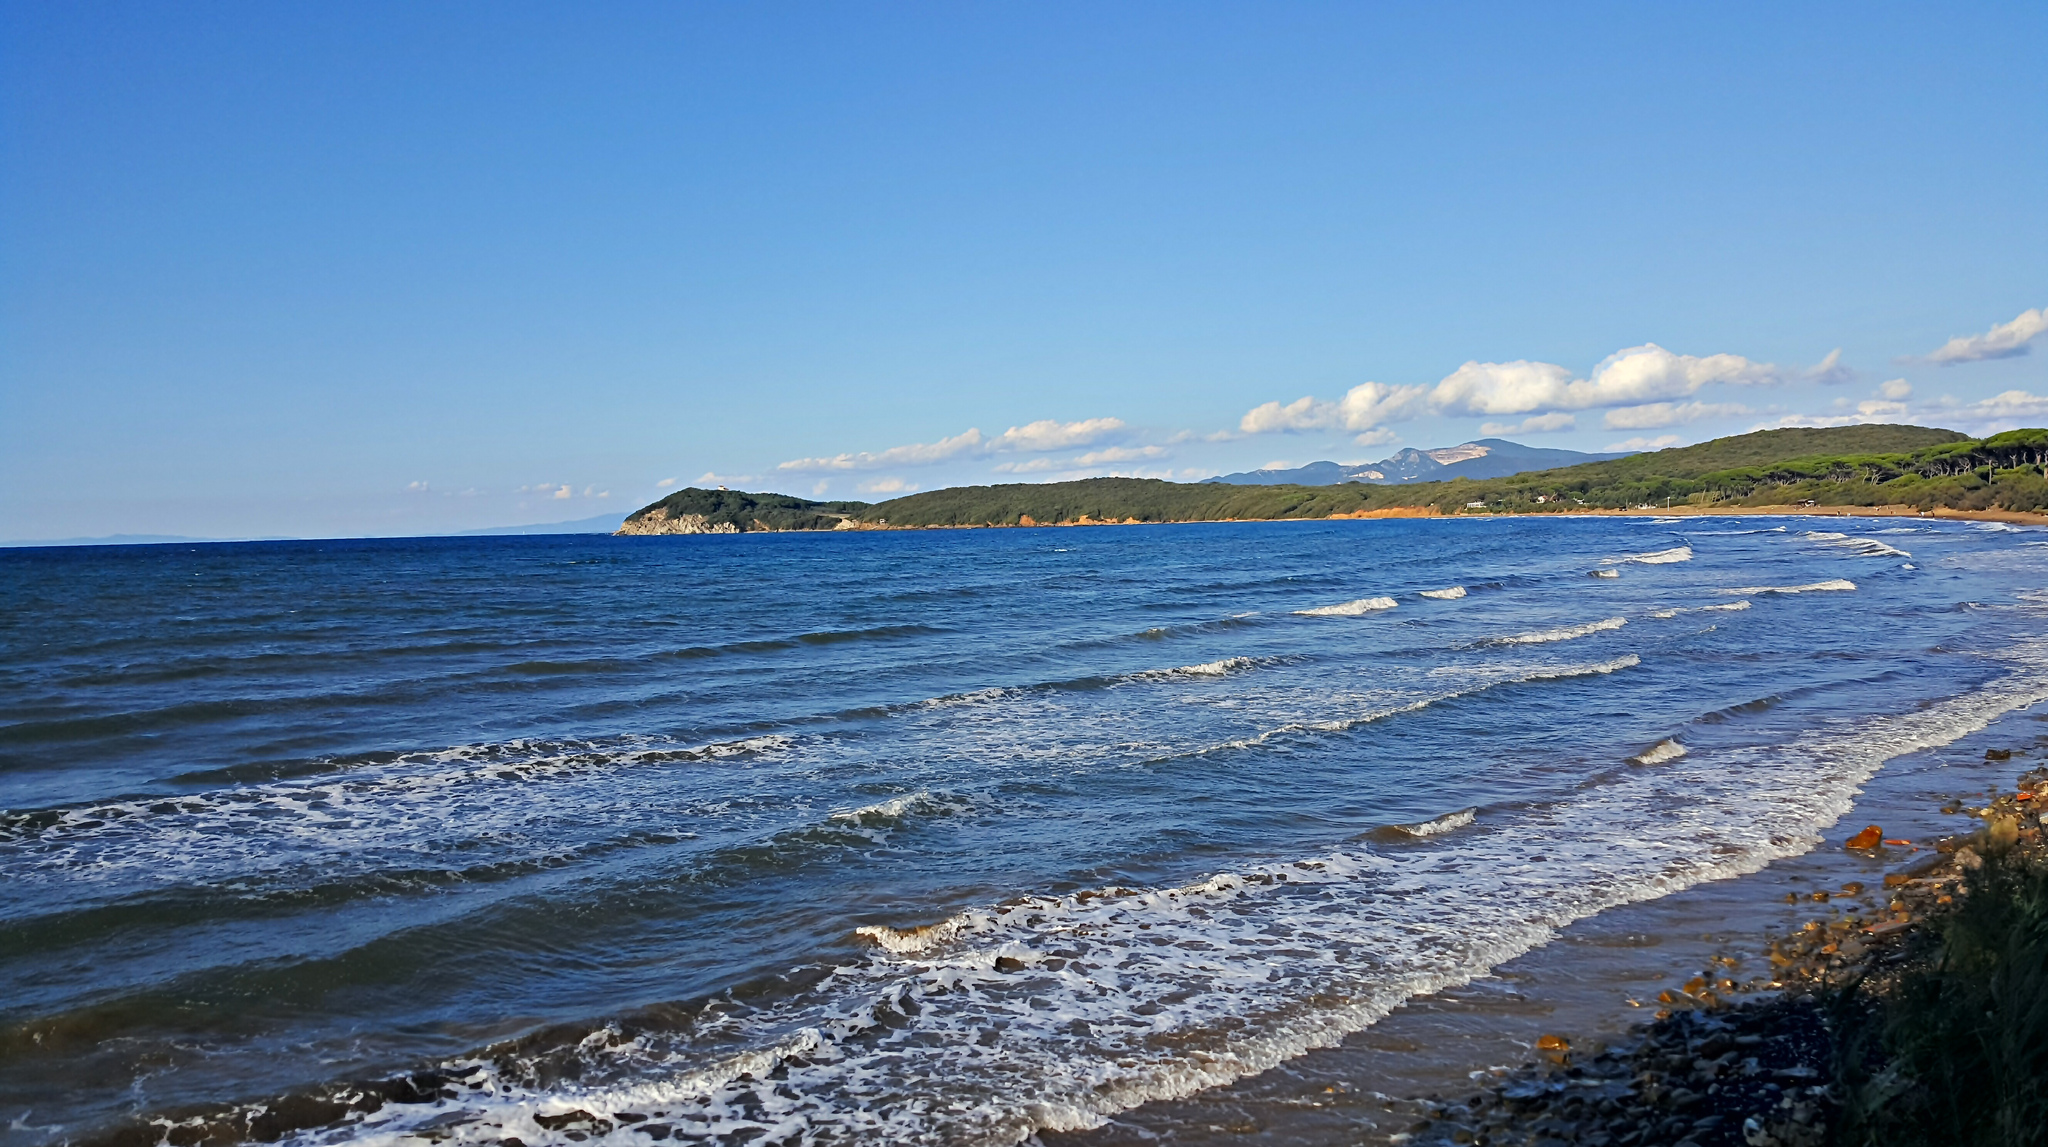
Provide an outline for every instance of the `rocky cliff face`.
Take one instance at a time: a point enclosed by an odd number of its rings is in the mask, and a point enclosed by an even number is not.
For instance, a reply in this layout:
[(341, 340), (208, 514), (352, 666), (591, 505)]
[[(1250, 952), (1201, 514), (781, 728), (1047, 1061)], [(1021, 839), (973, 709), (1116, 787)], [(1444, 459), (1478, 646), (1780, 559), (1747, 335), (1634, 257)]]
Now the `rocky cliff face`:
[(657, 508), (625, 520), (614, 536), (704, 534), (727, 534), (741, 532), (732, 522), (711, 523), (704, 514), (683, 514), (670, 516), (665, 508)]

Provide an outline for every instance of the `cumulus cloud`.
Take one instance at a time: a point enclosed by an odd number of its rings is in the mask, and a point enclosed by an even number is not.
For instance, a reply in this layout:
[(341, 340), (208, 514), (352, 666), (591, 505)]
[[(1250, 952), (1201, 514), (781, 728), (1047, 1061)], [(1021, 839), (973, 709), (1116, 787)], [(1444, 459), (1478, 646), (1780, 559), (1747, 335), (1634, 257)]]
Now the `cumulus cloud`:
[(1694, 401), (1685, 403), (1654, 403), (1608, 410), (1603, 417), (1603, 425), (1610, 429), (1650, 429), (1691, 423), (1701, 419), (1754, 413), (1748, 406), (1730, 403), (1720, 404)]
[(777, 469), (790, 472), (830, 472), (932, 465), (960, 458), (1003, 452), (1048, 452), (1091, 445), (1126, 433), (1126, 424), (1117, 418), (1097, 418), (1068, 422), (1047, 419), (1012, 427), (993, 437), (986, 437), (977, 427), (931, 443), (915, 443), (873, 452), (844, 453), (832, 456), (800, 458), (780, 463)]
[(430, 484), (426, 481), (414, 481), (407, 484), (406, 490), (410, 492), (427, 492)]
[(870, 493), (899, 494), (913, 492), (919, 487), (897, 477), (889, 477), (871, 480), (860, 485), (859, 490)]
[(1391, 429), (1385, 428), (1378, 428), (1356, 435), (1354, 440), (1358, 445), (1371, 446), (1394, 444), (1400, 440), (1399, 435)]
[(1541, 433), (1564, 431), (1576, 428), (1576, 415), (1564, 413), (1552, 413), (1528, 417), (1517, 423), (1489, 422), (1481, 424), (1480, 433), (1486, 435)]
[(1166, 457), (1170, 453), (1165, 447), (1157, 445), (1139, 446), (1113, 446), (1064, 459), (1042, 457), (1026, 460), (1001, 463), (992, 468), (995, 472), (1021, 474), (1082, 469), (1116, 463)]
[(2029, 353), (2031, 341), (2048, 331), (2048, 307), (2025, 311), (2009, 322), (1993, 326), (1984, 334), (1954, 337), (1927, 356), (1929, 361), (1943, 365), (1950, 365), (2023, 355)]
[(1990, 398), (1957, 407), (1958, 411), (1968, 417), (1987, 420), (2005, 420), (2048, 416), (2048, 398), (2020, 390), (2008, 390)]
[(658, 481), (656, 484), (656, 489), (666, 489), (675, 485), (678, 480), (675, 476)]
[(988, 442), (988, 450), (999, 451), (1046, 452), (1092, 445), (1106, 438), (1121, 434), (1126, 428), (1126, 424), (1117, 418), (1107, 417), (1063, 423), (1050, 419), (1036, 421), (1021, 427), (1012, 427)]
[(830, 486), (830, 479), (822, 479), (813, 484), (811, 492), (814, 498), (820, 497), (826, 493)]
[(1575, 379), (1560, 365), (1533, 362), (1489, 363), (1468, 362), (1439, 383), (1430, 393), (1429, 404), (1439, 411), (1487, 415), (1519, 414), (1542, 410), (1575, 410), (1625, 405), (1688, 397), (1708, 384), (1768, 384), (1784, 380), (1778, 368), (1727, 353), (1700, 357), (1676, 354), (1651, 343), (1617, 352), (1599, 363), (1586, 379)]
[(1374, 430), (1383, 422), (1402, 419), (1421, 412), (1421, 405), (1428, 388), (1417, 385), (1389, 385), (1376, 382), (1367, 382), (1353, 388), (1340, 400), (1328, 402), (1306, 396), (1292, 403), (1268, 402), (1247, 412), (1240, 421), (1240, 430), (1246, 434), (1336, 429), (1361, 432)]
[(1802, 414), (1790, 414), (1781, 416), (1775, 420), (1758, 423), (1750, 428), (1751, 431), (1785, 428), (1826, 428), (1866, 424), (1888, 420), (1858, 413), (1838, 416), (1822, 416)]
[(1659, 450), (1678, 445), (1682, 440), (1679, 436), (1667, 434), (1652, 438), (1639, 436), (1608, 444), (1607, 451), (1646, 451)]
[(945, 461), (981, 447), (985, 441), (979, 429), (970, 428), (963, 433), (931, 443), (917, 443), (894, 447), (878, 452), (843, 453), (835, 456), (801, 458), (780, 463), (778, 469), (785, 471), (806, 472), (874, 469), (902, 465), (927, 465)]
[(1913, 390), (1912, 386), (1906, 379), (1900, 378), (1882, 383), (1877, 390), (1878, 395), (1885, 399), (1895, 401), (1903, 401), (1911, 397)]
[(1554, 416), (1573, 411), (1654, 404), (1689, 398), (1708, 385), (1774, 385), (1794, 378), (1835, 380), (1846, 376), (1836, 351), (1810, 371), (1789, 373), (1775, 366), (1732, 354), (1680, 355), (1652, 343), (1610, 354), (1583, 379), (1561, 365), (1523, 360), (1505, 363), (1469, 361), (1432, 386), (1364, 383), (1333, 403), (1306, 396), (1291, 403), (1269, 402), (1249, 410), (1239, 422), (1244, 434), (1325, 430), (1372, 431), (1387, 423), (1426, 414), (1495, 416), (1538, 415), (1552, 421), (1516, 424), (1523, 433), (1567, 425)]

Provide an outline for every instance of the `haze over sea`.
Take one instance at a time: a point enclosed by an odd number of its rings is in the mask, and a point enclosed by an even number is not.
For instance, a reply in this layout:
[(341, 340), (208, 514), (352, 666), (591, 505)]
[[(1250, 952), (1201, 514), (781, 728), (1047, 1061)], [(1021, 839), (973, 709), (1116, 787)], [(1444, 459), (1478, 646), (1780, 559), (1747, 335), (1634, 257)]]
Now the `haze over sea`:
[(1810, 848), (1873, 773), (2048, 698), (2048, 532), (1987, 523), (1800, 518), (1330, 522), (645, 538), (523, 537), (18, 550), (0, 554), (0, 1093), (8, 1145), (90, 1141), (137, 1118), (164, 1118), (172, 1135), (324, 1142), (1011, 1142), (1232, 1080), (1369, 1026), (1408, 996), (1478, 977), (1591, 913), (1749, 871)]

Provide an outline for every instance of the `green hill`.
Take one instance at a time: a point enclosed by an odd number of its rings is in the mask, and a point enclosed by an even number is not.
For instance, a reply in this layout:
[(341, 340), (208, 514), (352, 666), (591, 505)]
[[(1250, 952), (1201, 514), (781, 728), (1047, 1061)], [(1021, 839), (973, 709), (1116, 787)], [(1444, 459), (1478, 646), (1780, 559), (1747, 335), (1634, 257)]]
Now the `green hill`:
[(1483, 481), (1459, 480), (1394, 487), (1354, 484), (1327, 486), (1234, 486), (1177, 484), (1157, 480), (1104, 478), (1062, 483), (959, 487), (912, 495), (873, 505), (860, 515), (862, 522), (900, 527), (1111, 521), (1157, 522), (1310, 518), (1406, 509), (1442, 512), (1550, 512), (1578, 508), (1622, 508), (1670, 500), (1744, 504), (1829, 499), (1828, 504), (1875, 504), (1930, 496), (1945, 506), (1975, 496), (1962, 464), (1984, 445), (1953, 431), (1913, 426), (1887, 425), (1762, 431), (1687, 447)]
[(1099, 478), (1071, 482), (958, 487), (915, 494), (876, 504), (813, 501), (784, 495), (687, 488), (630, 515), (620, 532), (646, 534), (1124, 522), (1312, 519), (1376, 513), (1551, 513), (1575, 510), (1678, 506), (1733, 509), (1771, 505), (1861, 506), (1904, 505), (1927, 509), (2039, 511), (2048, 508), (2048, 429), (2017, 430), (1978, 441), (1953, 431), (1898, 425), (1760, 431), (1681, 448), (1488, 480), (1465, 479), (1409, 485), (1250, 486), (1175, 483), (1151, 479)]
[(831, 530), (868, 508), (866, 503), (850, 501), (819, 502), (778, 494), (692, 488), (682, 489), (629, 515), (618, 532), (626, 534), (711, 533), (807, 530)]

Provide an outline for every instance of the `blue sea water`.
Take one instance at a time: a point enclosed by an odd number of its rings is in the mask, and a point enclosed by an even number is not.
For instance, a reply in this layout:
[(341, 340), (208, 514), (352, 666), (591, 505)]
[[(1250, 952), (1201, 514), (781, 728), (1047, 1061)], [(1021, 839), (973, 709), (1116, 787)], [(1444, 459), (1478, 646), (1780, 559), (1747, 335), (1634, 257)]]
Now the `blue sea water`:
[(666, 538), (512, 537), (0, 551), (0, 1120), (8, 1143), (284, 1140), (295, 1142), (1011, 1142), (1242, 1078), (1371, 1025), (1406, 998), (1474, 978), (1592, 915), (1806, 851), (1885, 762), (1955, 740), (2048, 697), (2048, 532), (1988, 524), (1818, 518), (1329, 522)]

